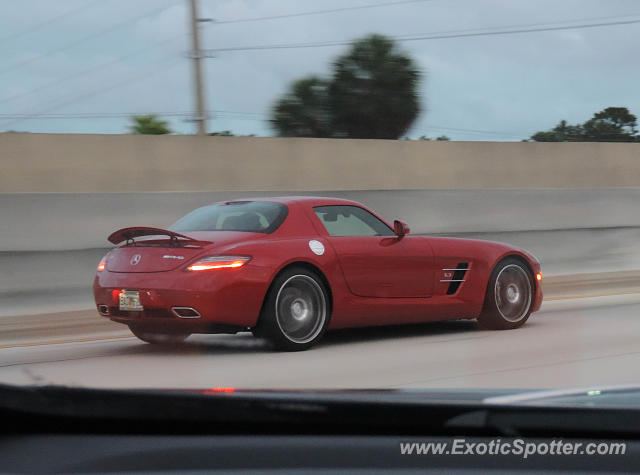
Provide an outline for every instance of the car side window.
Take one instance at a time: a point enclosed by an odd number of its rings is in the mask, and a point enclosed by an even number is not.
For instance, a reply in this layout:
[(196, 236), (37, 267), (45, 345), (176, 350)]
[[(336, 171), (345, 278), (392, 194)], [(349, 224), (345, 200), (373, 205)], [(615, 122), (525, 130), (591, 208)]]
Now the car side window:
[(382, 221), (374, 215), (360, 207), (354, 206), (332, 205), (334, 206), (326, 206), (314, 207), (314, 211), (324, 226), (327, 232), (331, 236), (390, 236), (394, 235), (394, 231)]

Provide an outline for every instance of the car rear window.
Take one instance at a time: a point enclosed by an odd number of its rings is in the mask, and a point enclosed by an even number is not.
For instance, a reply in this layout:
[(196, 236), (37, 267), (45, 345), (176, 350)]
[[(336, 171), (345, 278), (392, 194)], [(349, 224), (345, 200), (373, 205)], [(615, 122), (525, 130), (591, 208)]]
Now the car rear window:
[(198, 208), (177, 221), (170, 229), (177, 232), (196, 231), (238, 231), (262, 233), (272, 233), (283, 223), (288, 213), (288, 208), (280, 203), (264, 201), (233, 201), (235, 202), (219, 203)]

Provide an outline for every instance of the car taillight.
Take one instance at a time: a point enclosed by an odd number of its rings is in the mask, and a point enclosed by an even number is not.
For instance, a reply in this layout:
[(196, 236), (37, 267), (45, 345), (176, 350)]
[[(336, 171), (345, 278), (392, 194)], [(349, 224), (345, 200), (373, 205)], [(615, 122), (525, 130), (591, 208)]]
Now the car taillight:
[(210, 394), (227, 393), (231, 393), (235, 392), (235, 388), (231, 387), (216, 387), (210, 389), (204, 390), (204, 394)]
[(100, 272), (106, 269), (106, 257), (105, 255), (100, 261), (97, 267), (97, 271)]
[(248, 256), (209, 256), (200, 259), (186, 268), (189, 271), (200, 271), (227, 268), (237, 268), (241, 267), (249, 261), (252, 258)]

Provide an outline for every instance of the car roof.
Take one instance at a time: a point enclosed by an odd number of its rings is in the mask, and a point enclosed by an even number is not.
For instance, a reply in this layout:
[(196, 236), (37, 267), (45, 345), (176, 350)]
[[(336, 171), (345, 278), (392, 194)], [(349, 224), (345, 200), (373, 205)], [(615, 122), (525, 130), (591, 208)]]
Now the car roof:
[(275, 197), (250, 197), (225, 201), (226, 203), (242, 201), (267, 201), (276, 202), (284, 204), (301, 203), (312, 207), (316, 206), (339, 205), (348, 205), (363, 206), (362, 204), (354, 201), (345, 199), (330, 197), (306, 196), (277, 196)]

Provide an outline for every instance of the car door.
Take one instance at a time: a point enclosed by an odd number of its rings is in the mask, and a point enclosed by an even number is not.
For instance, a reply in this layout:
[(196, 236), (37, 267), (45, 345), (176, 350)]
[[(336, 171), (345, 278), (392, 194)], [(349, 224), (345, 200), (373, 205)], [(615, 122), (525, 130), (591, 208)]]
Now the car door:
[(397, 298), (422, 297), (430, 297), (433, 291), (433, 256), (430, 246), (425, 238), (409, 236), (397, 237), (391, 228), (373, 214), (361, 207), (348, 205), (314, 206), (314, 213), (326, 231), (327, 239), (336, 252), (348, 287), (353, 294), (364, 297), (393, 297)]

